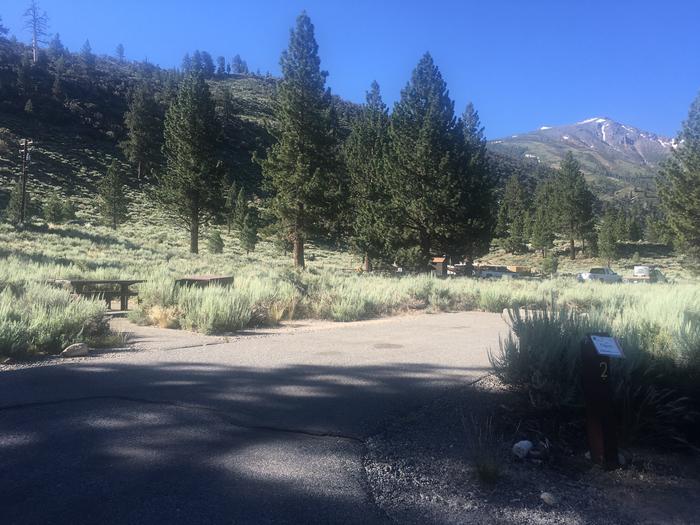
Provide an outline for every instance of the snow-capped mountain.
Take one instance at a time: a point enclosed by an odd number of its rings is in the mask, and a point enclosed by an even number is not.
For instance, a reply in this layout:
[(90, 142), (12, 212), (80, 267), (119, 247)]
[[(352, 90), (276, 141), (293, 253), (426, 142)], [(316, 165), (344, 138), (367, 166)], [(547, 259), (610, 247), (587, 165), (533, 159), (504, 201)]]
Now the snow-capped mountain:
[(567, 151), (572, 151), (588, 174), (636, 184), (643, 184), (643, 180), (653, 178), (658, 170), (659, 163), (668, 157), (677, 144), (675, 140), (619, 123), (609, 118), (595, 116), (570, 125), (556, 126), (543, 126), (538, 130), (497, 140), (491, 142), (490, 147), (493, 151), (552, 166), (558, 166)]

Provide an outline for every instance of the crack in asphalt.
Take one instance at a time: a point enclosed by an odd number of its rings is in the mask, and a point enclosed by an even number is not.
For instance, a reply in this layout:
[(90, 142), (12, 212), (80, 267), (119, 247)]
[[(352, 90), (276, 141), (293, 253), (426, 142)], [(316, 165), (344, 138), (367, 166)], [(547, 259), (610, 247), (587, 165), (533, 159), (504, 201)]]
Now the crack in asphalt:
[(272, 426), (268, 425), (252, 425), (235, 420), (227, 413), (219, 409), (198, 405), (179, 403), (170, 401), (117, 395), (105, 395), (101, 396), (88, 396), (48, 401), (41, 401), (0, 406), (0, 412), (66, 404), (78, 402), (96, 401), (107, 400), (166, 406), (182, 409), (195, 411), (200, 410), (215, 414), (220, 417), (225, 418), (226, 422), (230, 425), (249, 430), (296, 434), (320, 438), (335, 438), (349, 440), (364, 445), (364, 438), (347, 434), (332, 432), (316, 432), (307, 430)]

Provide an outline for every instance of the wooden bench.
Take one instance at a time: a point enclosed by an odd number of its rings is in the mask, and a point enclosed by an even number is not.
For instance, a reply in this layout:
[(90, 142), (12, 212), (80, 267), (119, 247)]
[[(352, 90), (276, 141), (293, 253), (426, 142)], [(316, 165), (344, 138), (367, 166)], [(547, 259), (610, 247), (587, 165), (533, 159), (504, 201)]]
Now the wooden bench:
[(229, 286), (233, 284), (234, 280), (234, 276), (210, 275), (193, 275), (184, 277), (175, 281), (176, 285), (182, 286), (207, 287), (213, 284), (221, 286)]
[(144, 282), (143, 280), (57, 280), (56, 283), (70, 286), (75, 293), (81, 296), (93, 298), (100, 298), (106, 301), (108, 309), (111, 309), (111, 302), (116, 299), (120, 299), (120, 307), (122, 311), (127, 311), (128, 307), (129, 297), (135, 297), (139, 293), (129, 290), (132, 285)]

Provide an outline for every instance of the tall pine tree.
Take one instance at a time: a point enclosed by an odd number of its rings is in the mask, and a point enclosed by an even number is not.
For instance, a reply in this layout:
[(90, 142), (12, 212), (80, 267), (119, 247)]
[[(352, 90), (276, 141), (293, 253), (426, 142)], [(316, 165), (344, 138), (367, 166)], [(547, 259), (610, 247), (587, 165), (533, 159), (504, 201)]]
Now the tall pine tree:
[(508, 180), (505, 187), (503, 197), (501, 201), (498, 213), (498, 228), (499, 234), (504, 240), (504, 247), (508, 253), (522, 253), (526, 248), (526, 237), (525, 232), (528, 219), (528, 205), (524, 188), (517, 175), (513, 175)]
[(267, 156), (261, 163), (266, 185), (273, 195), (270, 203), (272, 211), (282, 229), (287, 232), (293, 243), (293, 259), (295, 267), (304, 267), (304, 245), (310, 234), (319, 227), (327, 225), (336, 210), (342, 187), (338, 157), (339, 144), (335, 131), (330, 91), (325, 88), (327, 73), (321, 70), (313, 23), (304, 11), (297, 19), (296, 26), (291, 32), (289, 46), (281, 58), (282, 79), (279, 84), (276, 99), (276, 115), (277, 127), (271, 130), (277, 142), (267, 151)]
[(350, 183), (352, 244), (364, 255), (364, 271), (371, 272), (372, 260), (383, 256), (388, 228), (386, 213), (388, 208), (385, 174), (385, 160), (388, 143), (389, 118), (387, 108), (382, 100), (378, 83), (373, 82), (366, 98), (366, 102), (360, 114), (354, 122), (344, 150)]
[(201, 73), (188, 74), (181, 84), (176, 99), (166, 114), (164, 133), (164, 151), (166, 162), (166, 168), (159, 177), (159, 184), (155, 194), (164, 209), (186, 226), (190, 233), (190, 251), (198, 254), (199, 240), (199, 229), (209, 216), (219, 208), (222, 192), (222, 178), (215, 160), (216, 147), (215, 140), (218, 134), (214, 105), (208, 86)]
[(160, 156), (163, 139), (163, 118), (161, 109), (155, 99), (154, 94), (147, 81), (143, 81), (137, 87), (133, 94), (127, 111), (124, 118), (127, 134), (127, 138), (121, 145), (127, 159), (136, 169), (139, 181), (144, 173), (149, 173), (160, 164)]
[(571, 259), (575, 259), (576, 255), (575, 246), (575, 239), (586, 239), (592, 230), (593, 222), (593, 206), (594, 198), (587, 185), (578, 161), (574, 158), (572, 153), (568, 152), (560, 167), (556, 180), (556, 195), (555, 204), (558, 226), (562, 234), (569, 238)]
[(400, 217), (400, 240), (405, 248), (416, 248), (420, 256), (420, 264), (426, 268), (431, 254), (436, 248), (437, 238), (447, 234), (448, 211), (456, 206), (458, 201), (454, 174), (456, 160), (455, 149), (457, 129), (453, 102), (449, 97), (447, 87), (430, 54), (426, 53), (420, 60), (393, 111), (390, 130), (391, 144), (388, 173), (393, 213)]
[(663, 166), (658, 181), (662, 206), (665, 212), (668, 223), (676, 238), (678, 245), (696, 257), (700, 257), (700, 94), (692, 104), (687, 118), (679, 135), (679, 145), (674, 151), (670, 160)]
[(531, 216), (532, 220), (530, 228), (530, 240), (533, 248), (541, 251), (542, 257), (544, 258), (548, 249), (552, 248), (555, 238), (555, 232), (556, 218), (554, 214), (555, 189), (553, 182), (547, 180), (539, 183), (536, 189)]
[(112, 228), (116, 230), (118, 226), (126, 220), (128, 209), (128, 200), (125, 192), (126, 188), (116, 161), (113, 161), (108, 170), (106, 176), (98, 183), (98, 193), (100, 204), (100, 211), (106, 221)]
[(459, 201), (453, 217), (445, 249), (446, 253), (471, 261), (489, 251), (495, 223), (495, 179), (490, 161), (487, 156), (486, 141), (478, 113), (470, 101), (458, 123), (457, 150)]

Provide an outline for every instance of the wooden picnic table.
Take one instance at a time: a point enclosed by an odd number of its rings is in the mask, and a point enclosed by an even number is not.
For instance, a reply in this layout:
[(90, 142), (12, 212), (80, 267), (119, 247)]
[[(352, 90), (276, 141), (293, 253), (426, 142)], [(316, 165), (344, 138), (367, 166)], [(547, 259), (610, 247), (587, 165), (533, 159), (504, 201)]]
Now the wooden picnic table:
[(76, 294), (93, 298), (98, 297), (102, 297), (107, 302), (107, 306), (111, 309), (111, 303), (113, 299), (120, 298), (120, 306), (122, 311), (128, 310), (128, 305), (129, 297), (137, 296), (138, 294), (129, 290), (132, 285), (146, 282), (143, 280), (134, 280), (108, 279), (106, 280), (58, 280), (55, 282), (69, 285)]
[(214, 275), (192, 275), (175, 280), (176, 284), (179, 285), (201, 287), (206, 287), (212, 284), (227, 286), (233, 284), (234, 280), (234, 276)]

